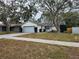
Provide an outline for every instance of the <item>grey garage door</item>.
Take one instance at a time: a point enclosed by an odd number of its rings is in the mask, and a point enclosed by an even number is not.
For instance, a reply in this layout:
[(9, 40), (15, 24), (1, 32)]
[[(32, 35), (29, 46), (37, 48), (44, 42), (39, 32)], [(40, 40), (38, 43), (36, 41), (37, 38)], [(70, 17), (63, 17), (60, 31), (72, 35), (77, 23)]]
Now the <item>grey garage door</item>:
[(35, 32), (34, 28), (36, 27), (30, 26), (24, 26), (23, 28), (23, 32), (26, 33), (34, 33)]

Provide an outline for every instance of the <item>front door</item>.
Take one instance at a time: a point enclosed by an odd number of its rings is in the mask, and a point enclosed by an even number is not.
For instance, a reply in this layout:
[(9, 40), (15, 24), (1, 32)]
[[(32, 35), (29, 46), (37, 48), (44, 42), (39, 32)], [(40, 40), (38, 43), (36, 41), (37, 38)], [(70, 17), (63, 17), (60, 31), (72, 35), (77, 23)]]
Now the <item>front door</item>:
[(37, 27), (35, 27), (35, 33), (37, 33)]

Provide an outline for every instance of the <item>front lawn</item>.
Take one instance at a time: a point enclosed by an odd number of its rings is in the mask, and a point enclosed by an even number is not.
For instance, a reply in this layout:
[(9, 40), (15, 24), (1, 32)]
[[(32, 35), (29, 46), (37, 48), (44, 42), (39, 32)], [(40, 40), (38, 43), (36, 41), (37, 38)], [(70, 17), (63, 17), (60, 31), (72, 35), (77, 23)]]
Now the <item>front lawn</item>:
[(78, 58), (79, 54), (79, 48), (72, 48), (59, 46), (55, 46), (51, 45), (38, 43), (26, 42), (22, 41), (8, 40), (1, 39), (0, 42), (0, 59), (72, 59), (73, 56), (73, 59), (76, 59), (76, 55), (78, 59), (79, 59), (79, 56)]
[(0, 35), (9, 34), (16, 33), (14, 32), (0, 32)]
[(20, 37), (33, 38), (46, 39), (52, 40), (65, 41), (72, 41), (79, 42), (79, 35), (77, 35), (66, 33), (34, 33), (32, 34), (28, 34), (20, 36)]

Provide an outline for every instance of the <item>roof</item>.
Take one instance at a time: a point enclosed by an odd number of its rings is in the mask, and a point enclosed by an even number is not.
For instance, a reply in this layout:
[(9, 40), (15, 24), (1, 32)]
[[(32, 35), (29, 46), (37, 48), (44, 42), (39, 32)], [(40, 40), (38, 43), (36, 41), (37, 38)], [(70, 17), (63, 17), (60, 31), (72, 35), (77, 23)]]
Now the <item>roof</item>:
[(29, 21), (25, 22), (22, 26), (22, 27), (25, 26), (55, 26), (49, 22), (50, 23), (43, 23), (32, 21)]
[(16, 26), (21, 26), (23, 24), (11, 24), (11, 27)]
[(6, 26), (4, 24), (0, 24), (0, 26)]
[(22, 26), (22, 27), (27, 26), (33, 26), (37, 27), (38, 25), (36, 23), (29, 21), (25, 22)]
[[(10, 25), (11, 27), (16, 26), (21, 26), (23, 24), (12, 24)], [(4, 24), (0, 24), (0, 26), (7, 26)]]

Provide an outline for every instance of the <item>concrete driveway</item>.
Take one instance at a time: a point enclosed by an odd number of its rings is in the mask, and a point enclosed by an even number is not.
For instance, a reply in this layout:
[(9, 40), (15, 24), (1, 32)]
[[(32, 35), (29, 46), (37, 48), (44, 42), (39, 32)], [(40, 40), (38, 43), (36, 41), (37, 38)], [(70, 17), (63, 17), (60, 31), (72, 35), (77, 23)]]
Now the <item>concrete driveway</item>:
[(64, 46), (75, 47), (79, 47), (79, 43), (77, 42), (71, 42), (59, 41), (50, 40), (40, 39), (27, 38), (19, 37), (14, 37), (17, 36), (26, 34), (30, 34), (28, 33), (19, 33), (15, 34), (10, 34), (0, 35), (0, 38), (9, 39), (19, 40), (24, 41), (29, 41), (34, 42), (45, 43), (53, 45), (59, 45)]
[(15, 34), (10, 34), (0, 35), (0, 38), (6, 38), (13, 37), (25, 34), (29, 34), (27, 33), (13, 33)]

